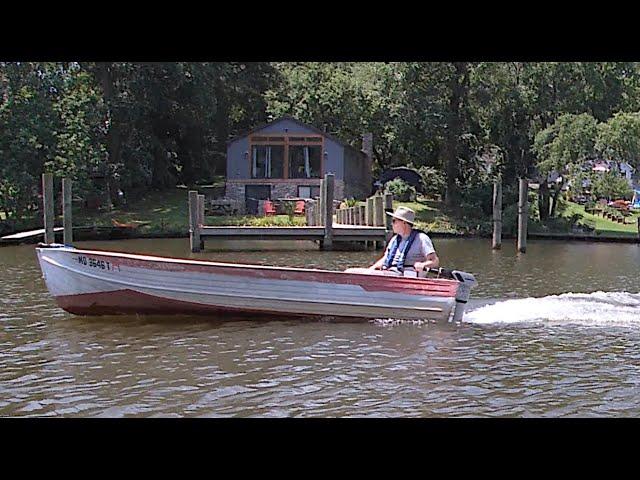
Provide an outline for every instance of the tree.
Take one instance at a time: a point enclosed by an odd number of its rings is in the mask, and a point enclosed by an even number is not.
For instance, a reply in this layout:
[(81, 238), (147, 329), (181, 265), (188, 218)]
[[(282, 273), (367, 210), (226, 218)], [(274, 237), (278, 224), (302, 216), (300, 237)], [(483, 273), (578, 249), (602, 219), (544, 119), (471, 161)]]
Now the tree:
[(606, 122), (598, 125), (598, 132), (597, 136), (596, 149), (602, 154), (605, 159), (620, 163), (625, 162), (636, 168), (640, 167), (640, 113), (629, 113), (619, 112)]
[(538, 160), (538, 169), (543, 175), (542, 181), (546, 182), (547, 175), (553, 171), (557, 172), (561, 175), (560, 181), (556, 183), (556, 188), (551, 209), (550, 215), (554, 217), (560, 192), (566, 181), (566, 176), (569, 172), (571, 167), (580, 167), (585, 160), (593, 157), (595, 150), (595, 145), (598, 126), (596, 119), (587, 113), (578, 115), (568, 114), (562, 115), (550, 126), (541, 131), (536, 135), (533, 148)]

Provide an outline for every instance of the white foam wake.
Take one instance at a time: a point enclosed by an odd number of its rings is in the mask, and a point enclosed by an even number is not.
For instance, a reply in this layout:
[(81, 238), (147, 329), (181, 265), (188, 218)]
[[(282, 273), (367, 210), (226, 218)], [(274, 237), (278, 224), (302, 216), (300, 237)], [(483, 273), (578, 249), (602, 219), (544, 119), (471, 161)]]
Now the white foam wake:
[(598, 291), (591, 293), (568, 293), (537, 298), (512, 299), (470, 309), (464, 314), (464, 321), (479, 324), (529, 322), (574, 323), (583, 325), (600, 326), (640, 326), (640, 294), (635, 294), (624, 292), (606, 292)]

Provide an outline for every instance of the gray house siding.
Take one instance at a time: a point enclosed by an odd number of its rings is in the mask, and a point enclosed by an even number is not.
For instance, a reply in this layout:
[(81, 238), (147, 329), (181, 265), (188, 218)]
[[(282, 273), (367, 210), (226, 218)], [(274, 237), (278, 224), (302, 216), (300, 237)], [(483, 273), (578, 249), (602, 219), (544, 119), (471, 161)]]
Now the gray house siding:
[(348, 197), (363, 199), (371, 192), (371, 170), (366, 155), (354, 148), (348, 146), (339, 140), (311, 126), (306, 126), (289, 117), (285, 117), (249, 132), (229, 142), (227, 146), (227, 179), (225, 196), (245, 204), (248, 198), (255, 196), (252, 192), (260, 190), (265, 195), (272, 199), (299, 196), (299, 186), (318, 188), (320, 184), (320, 178), (303, 178), (295, 179), (271, 178), (251, 179), (251, 167), (249, 147), (249, 138), (254, 135), (277, 136), (283, 134), (294, 135), (323, 135), (322, 168), (321, 177), (328, 173), (335, 174), (335, 198), (339, 200)]
[(349, 198), (364, 199), (369, 195), (371, 188), (371, 173), (368, 169), (368, 163), (365, 155), (350, 149), (345, 149), (344, 160), (345, 169), (344, 180), (344, 197)]
[(324, 157), (324, 170), (323, 175), (327, 173), (334, 173), (336, 180), (343, 180), (344, 176), (344, 156), (345, 148), (332, 140), (325, 137), (324, 142), (324, 151), (326, 154)]
[(244, 137), (230, 144), (227, 149), (227, 179), (233, 180), (250, 178), (250, 167), (248, 154), (249, 142), (248, 137)]
[[(227, 148), (227, 176), (228, 180), (251, 179), (249, 156), (249, 137), (252, 135), (279, 134), (285, 133), (297, 133), (313, 135), (317, 135), (317, 132), (312, 129), (306, 128), (290, 120), (282, 120), (269, 125), (259, 130), (255, 131), (250, 135), (239, 138), (229, 144)], [(324, 151), (323, 153), (324, 171), (322, 175), (326, 173), (334, 173), (336, 180), (343, 180), (344, 176), (344, 147), (331, 139), (324, 137)]]

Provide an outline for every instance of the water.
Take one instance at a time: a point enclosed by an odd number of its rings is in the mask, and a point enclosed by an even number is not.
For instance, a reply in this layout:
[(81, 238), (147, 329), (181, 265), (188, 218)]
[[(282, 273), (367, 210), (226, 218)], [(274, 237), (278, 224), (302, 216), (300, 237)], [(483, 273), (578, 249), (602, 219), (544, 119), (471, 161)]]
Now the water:
[[(500, 252), (490, 250), (490, 240), (434, 239), (444, 266), (473, 271), (479, 281), (463, 325), (440, 325), (387, 321), (356, 323), (301, 322), (288, 319), (272, 322), (231, 322), (213, 318), (75, 317), (59, 309), (45, 289), (32, 246), (0, 248), (0, 416), (142, 416), (146, 417), (199, 416), (393, 417), (468, 416), (638, 416), (640, 412), (640, 251), (639, 245), (568, 242), (530, 242), (527, 255), (517, 255), (512, 244), (505, 244)], [(266, 242), (241, 244), (249, 250), (233, 251), (230, 244), (217, 244), (217, 250), (190, 255), (186, 239), (109, 242), (80, 242), (78, 246), (246, 263), (339, 269), (370, 264), (380, 252), (320, 252), (311, 244), (292, 241), (284, 251), (281, 244)]]

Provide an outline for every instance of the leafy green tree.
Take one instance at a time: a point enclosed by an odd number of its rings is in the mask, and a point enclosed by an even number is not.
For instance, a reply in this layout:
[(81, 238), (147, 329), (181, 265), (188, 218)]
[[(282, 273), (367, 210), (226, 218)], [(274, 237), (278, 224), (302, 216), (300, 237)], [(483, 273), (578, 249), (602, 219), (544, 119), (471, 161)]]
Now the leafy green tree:
[(630, 199), (633, 195), (633, 191), (626, 178), (613, 169), (596, 176), (593, 182), (592, 189), (592, 193), (599, 198), (606, 198), (610, 200), (623, 198)]
[(640, 167), (640, 113), (630, 113), (618, 112), (606, 122), (598, 125), (598, 130), (596, 148), (602, 154), (605, 159), (620, 163), (626, 162), (635, 168)]
[[(556, 188), (551, 209), (550, 216), (554, 217), (560, 192), (566, 181), (566, 177), (572, 166), (581, 166), (584, 162), (594, 156), (598, 125), (596, 119), (585, 113), (580, 115), (566, 114), (562, 115), (550, 126), (541, 131), (536, 135), (533, 148), (538, 160), (538, 168), (543, 175), (543, 179), (546, 183), (546, 176), (553, 171), (559, 172), (561, 181), (556, 183)], [(541, 210), (540, 215), (544, 217)]]

